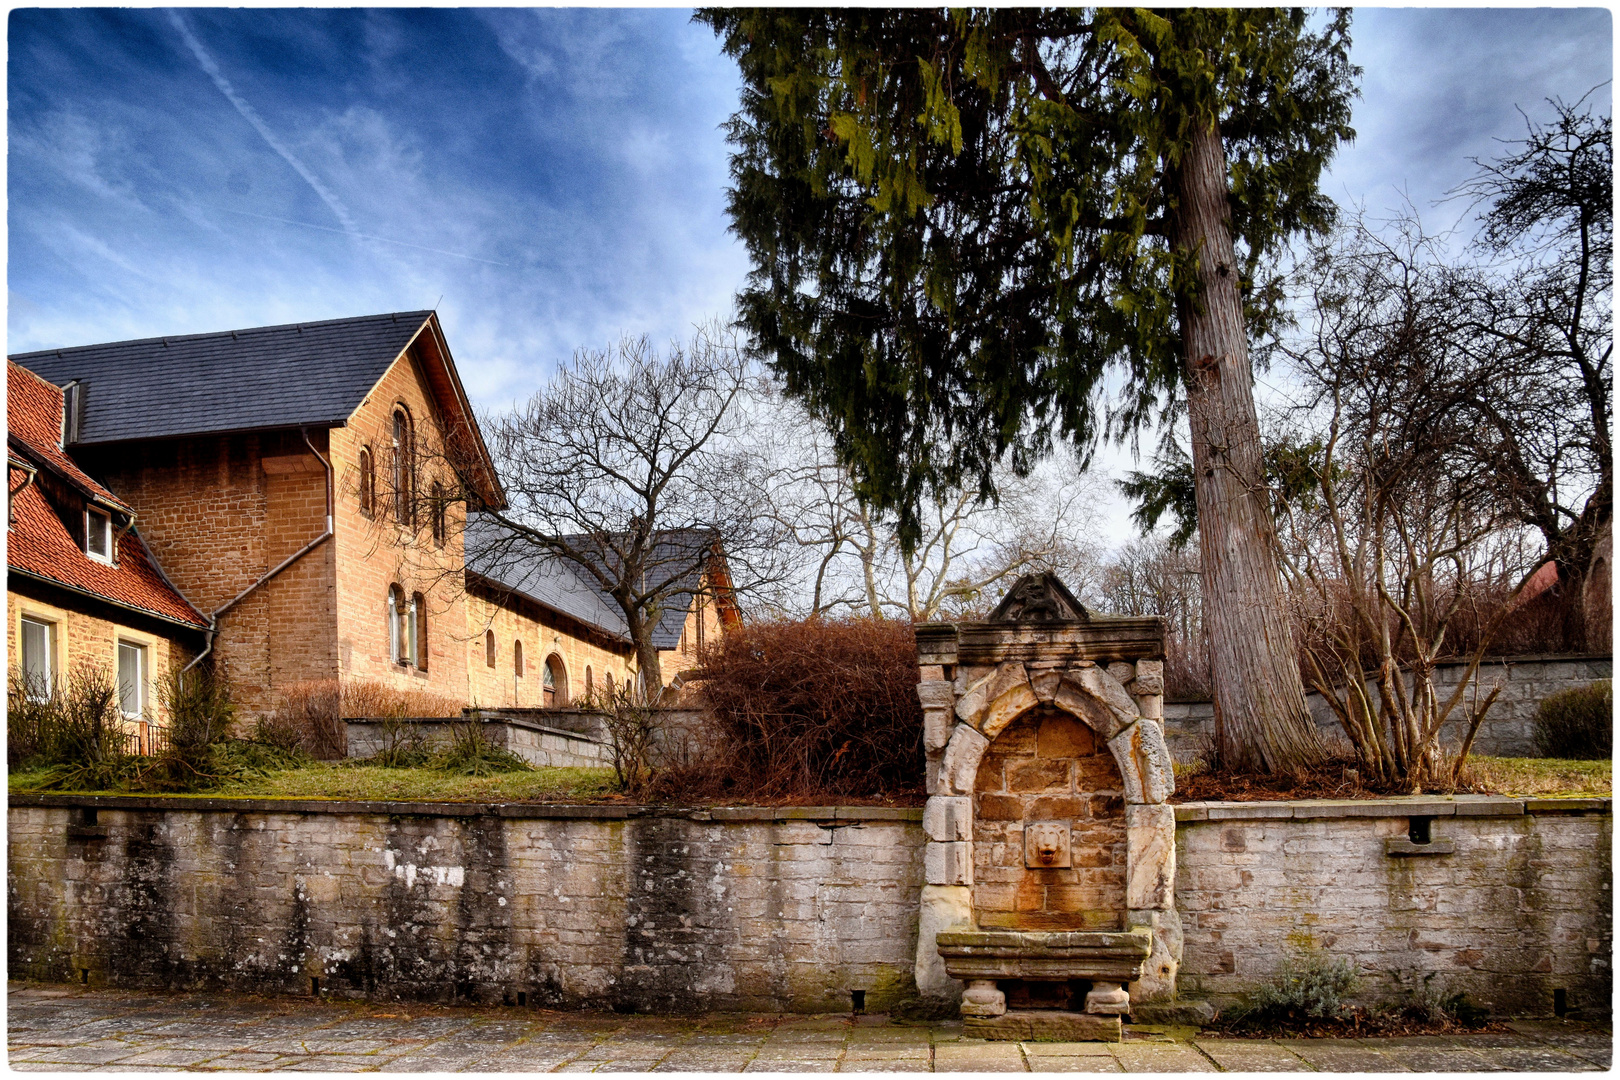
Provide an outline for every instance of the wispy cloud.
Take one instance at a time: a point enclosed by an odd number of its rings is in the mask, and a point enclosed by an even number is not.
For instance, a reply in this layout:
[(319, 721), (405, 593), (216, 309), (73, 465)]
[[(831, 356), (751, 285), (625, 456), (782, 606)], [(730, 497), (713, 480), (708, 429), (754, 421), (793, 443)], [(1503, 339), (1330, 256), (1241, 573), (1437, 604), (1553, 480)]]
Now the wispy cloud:
[(345, 205), (276, 135), (253, 108), (234, 88), (210, 53), (192, 31), (179, 9), (166, 9), (166, 15), (205, 72), (236, 110), (258, 133), (269, 146), (298, 173), (332, 212), (347, 233), (359, 239), (359, 230)]
[[(593, 9), (33, 8), (13, 11), (8, 42), (9, 346), (16, 350), (429, 307), (443, 294), (440, 314), (469, 392), (481, 407), (500, 409), (528, 395), (574, 348), (608, 344), (625, 331), (668, 342), (729, 307), (748, 270), (746, 251), (727, 231), (728, 151), (720, 126), (737, 106), (738, 72), (708, 31), (682, 11)], [(1590, 10), (1357, 10), (1355, 59), (1368, 70), (1354, 119), (1361, 137), (1336, 160), (1326, 190), (1338, 200), (1367, 199), (1375, 213), (1403, 186), (1422, 209), (1468, 173), (1467, 155), (1493, 153), (1492, 137), (1519, 133), (1515, 103), (1531, 108), (1553, 93), (1576, 98), (1611, 68), (1608, 13)], [(1130, 530), (1123, 511), (1103, 516), (1112, 541)], [(1108, 454), (1113, 470), (1131, 467), (1127, 455)]]

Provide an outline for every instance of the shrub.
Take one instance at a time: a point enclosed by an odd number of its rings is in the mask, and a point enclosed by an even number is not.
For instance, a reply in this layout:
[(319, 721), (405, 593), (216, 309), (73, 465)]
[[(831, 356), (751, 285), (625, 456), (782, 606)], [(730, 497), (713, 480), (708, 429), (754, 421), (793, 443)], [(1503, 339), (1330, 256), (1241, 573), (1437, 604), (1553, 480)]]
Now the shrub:
[(40, 788), (101, 790), (118, 785), (136, 768), (135, 761), (125, 753), (126, 739), (115, 686), (106, 667), (83, 660), (72, 668), (65, 682), (52, 686), (44, 700), (34, 700), (18, 671), (11, 674), (8, 696), (8, 764), (13, 768), (48, 769)]
[(1572, 689), (1551, 695), (1541, 702), (1535, 719), (1535, 748), (1538, 756), (1574, 760), (1598, 760), (1612, 757), (1613, 712), (1612, 680), (1602, 680), (1585, 687)]
[(627, 679), (612, 691), (596, 691), (585, 703), (584, 707), (600, 712), (611, 751), (617, 789), (622, 792), (641, 791), (652, 773), (651, 752), (660, 735), (660, 717), (657, 705), (648, 701), (638, 682)]
[[(269, 744), (299, 750), (318, 760), (342, 759), (347, 753), (347, 738), (343, 719), (358, 717), (392, 719), (408, 717), (460, 717), (464, 705), (460, 699), (428, 691), (396, 689), (385, 684), (363, 680), (345, 681), (325, 679), (294, 683), (283, 689), (271, 715), (259, 721), (257, 738)], [(416, 753), (402, 741), (390, 739), (390, 748), (411, 757)]]
[(1345, 959), (1330, 960), (1325, 957), (1313, 955), (1301, 961), (1287, 960), (1276, 977), (1256, 989), (1240, 1019), (1246, 1022), (1277, 1022), (1286, 1020), (1336, 1018), (1350, 1008), (1344, 998), (1354, 990), (1357, 981), (1353, 965)]
[(230, 739), (236, 712), (231, 682), (223, 667), (203, 666), (186, 671), (176, 663), (159, 680), (155, 690), (167, 716), (167, 745), (160, 755), (143, 765), (130, 783), (143, 790), (189, 791), (208, 788), (241, 772), (237, 763), (218, 753), (219, 747)]
[(336, 678), (295, 683), (282, 690), (272, 713), (256, 722), (256, 736), (259, 741), (286, 749), (297, 749), (318, 760), (342, 759), (347, 753), (346, 731), (341, 719), (341, 688)]
[(428, 762), (435, 769), (457, 775), (484, 777), (507, 772), (531, 771), (532, 767), (527, 761), (503, 747), (498, 747), (487, 737), (477, 722), (467, 721), (454, 725), (451, 744)]
[(846, 620), (771, 621), (746, 625), (727, 634), (717, 647), (705, 651), (700, 678), (718, 729), (717, 759), (707, 767), (714, 784), (726, 795), (761, 797), (876, 797), (918, 793), (923, 780), (922, 717), (916, 690), (918, 674), (913, 628), (909, 622), (854, 617)]

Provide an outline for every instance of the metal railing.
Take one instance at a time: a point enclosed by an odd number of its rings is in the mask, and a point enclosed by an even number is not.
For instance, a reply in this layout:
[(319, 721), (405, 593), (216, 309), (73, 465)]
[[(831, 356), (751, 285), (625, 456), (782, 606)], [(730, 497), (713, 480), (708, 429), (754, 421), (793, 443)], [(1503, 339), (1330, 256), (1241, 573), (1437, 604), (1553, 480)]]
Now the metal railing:
[(161, 755), (169, 749), (169, 733), (167, 727), (141, 721), (135, 723), (132, 730), (128, 730), (123, 733), (123, 752), (128, 755), (153, 757)]

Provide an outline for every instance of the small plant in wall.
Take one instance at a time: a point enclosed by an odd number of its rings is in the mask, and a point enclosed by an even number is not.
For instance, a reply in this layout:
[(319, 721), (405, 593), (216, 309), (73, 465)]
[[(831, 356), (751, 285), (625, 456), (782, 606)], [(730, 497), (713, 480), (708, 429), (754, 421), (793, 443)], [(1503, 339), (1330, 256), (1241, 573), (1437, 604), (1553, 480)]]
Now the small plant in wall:
[(1234, 1019), (1247, 1025), (1283, 1024), (1308, 1020), (1329, 1020), (1347, 1018), (1353, 1008), (1346, 999), (1355, 989), (1357, 982), (1355, 967), (1348, 960), (1312, 953), (1286, 960), (1275, 976), (1253, 992), (1248, 1007), (1235, 1014)]

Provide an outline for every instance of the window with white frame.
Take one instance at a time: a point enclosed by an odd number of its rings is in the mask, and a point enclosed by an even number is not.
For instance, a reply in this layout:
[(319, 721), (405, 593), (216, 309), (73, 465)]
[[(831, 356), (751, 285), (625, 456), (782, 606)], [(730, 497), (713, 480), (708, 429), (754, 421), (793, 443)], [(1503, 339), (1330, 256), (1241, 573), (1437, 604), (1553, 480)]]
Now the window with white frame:
[(55, 624), (23, 616), (21, 620), (21, 640), (22, 668), (28, 696), (35, 701), (45, 701), (50, 695), (55, 677), (53, 648), (55, 631)]
[(111, 516), (105, 512), (88, 506), (85, 513), (86, 552), (92, 559), (109, 564), (113, 562)]
[(147, 667), (146, 648), (142, 645), (120, 640), (117, 646), (118, 687), (121, 712), (127, 717), (138, 717), (143, 714), (146, 704), (146, 685)]

